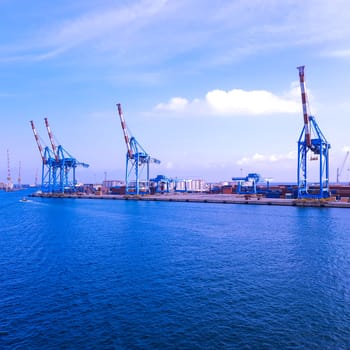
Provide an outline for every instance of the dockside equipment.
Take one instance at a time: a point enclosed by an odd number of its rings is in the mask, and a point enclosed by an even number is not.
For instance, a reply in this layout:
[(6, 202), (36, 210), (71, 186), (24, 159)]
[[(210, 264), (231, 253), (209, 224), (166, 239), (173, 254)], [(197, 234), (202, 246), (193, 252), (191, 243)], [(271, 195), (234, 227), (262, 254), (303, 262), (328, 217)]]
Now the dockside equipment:
[(232, 180), (237, 182), (237, 193), (240, 194), (257, 194), (257, 184), (260, 180), (260, 175), (256, 173), (250, 173), (245, 177), (233, 177)]
[(47, 118), (44, 118), (46, 127), (51, 145), (51, 150), (48, 146), (42, 147), (39, 136), (37, 132), (33, 121), (30, 121), (35, 139), (41, 156), (42, 164), (42, 168), (41, 191), (45, 193), (55, 193), (76, 192), (76, 187), (77, 183), (76, 176), (76, 169), (78, 166), (89, 167), (88, 164), (80, 162), (65, 150), (62, 145), (56, 146), (52, 132)]
[[(329, 152), (330, 146), (318, 125), (314, 116), (310, 115), (308, 101), (305, 84), (304, 66), (297, 67), (299, 73), (299, 77), (301, 92), (302, 105), (304, 121), (304, 125), (298, 141), (298, 171), (297, 175), (298, 191), (298, 198), (313, 198), (318, 199), (330, 197), (329, 184)], [(318, 167), (317, 182), (310, 183), (309, 178), (309, 161), (318, 161)], [(308, 152), (310, 152), (311, 157), (308, 160)]]
[(138, 142), (135, 137), (131, 136), (129, 139), (129, 134), (127, 128), (120, 103), (118, 103), (117, 106), (118, 111), (125, 142), (127, 150), (126, 157), (126, 169), (125, 173), (126, 193), (129, 194), (133, 194), (137, 195), (142, 194), (149, 194), (150, 190), (149, 167), (150, 163), (154, 163), (159, 164), (160, 160), (151, 157)]

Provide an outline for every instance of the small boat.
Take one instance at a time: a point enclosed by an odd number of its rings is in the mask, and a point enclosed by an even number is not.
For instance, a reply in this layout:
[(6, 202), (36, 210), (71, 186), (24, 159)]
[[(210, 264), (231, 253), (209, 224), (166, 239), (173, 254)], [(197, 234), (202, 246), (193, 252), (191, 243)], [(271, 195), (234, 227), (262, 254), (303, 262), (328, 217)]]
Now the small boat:
[(19, 201), (22, 202), (28, 202), (28, 199), (25, 197), (24, 197)]

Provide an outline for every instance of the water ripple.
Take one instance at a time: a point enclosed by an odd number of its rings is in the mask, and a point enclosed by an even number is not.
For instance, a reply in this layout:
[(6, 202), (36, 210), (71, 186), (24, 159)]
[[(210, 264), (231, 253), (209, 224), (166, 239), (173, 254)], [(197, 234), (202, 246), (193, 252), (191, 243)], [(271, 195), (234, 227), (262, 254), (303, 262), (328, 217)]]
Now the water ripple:
[(220, 205), (207, 204), (116, 201), (36, 200), (32, 203), (20, 203), (15, 195), (5, 196), (0, 193), (3, 213), (1, 218), (0, 249), (0, 348), (13, 349), (252, 349), (350, 349), (350, 248), (349, 223), (343, 210), (329, 210), (287, 207)]

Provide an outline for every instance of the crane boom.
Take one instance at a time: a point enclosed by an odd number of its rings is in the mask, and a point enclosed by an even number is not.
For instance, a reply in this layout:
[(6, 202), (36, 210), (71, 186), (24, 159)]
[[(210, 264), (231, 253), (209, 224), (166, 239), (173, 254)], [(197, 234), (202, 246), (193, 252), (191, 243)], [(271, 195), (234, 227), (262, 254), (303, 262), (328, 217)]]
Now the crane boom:
[(310, 128), (310, 122), (309, 115), (307, 109), (307, 97), (305, 83), (304, 70), (305, 66), (300, 66), (296, 68), (299, 70), (299, 77), (301, 92), (302, 103), (304, 120), (305, 134), (305, 140), (307, 145), (310, 149), (312, 145), (311, 141)]
[(47, 128), (48, 134), (52, 148), (53, 153), (56, 161), (58, 162), (59, 161), (59, 157), (57, 151), (56, 144), (55, 146), (53, 135), (50, 128), (48, 121), (48, 118), (44, 118), (46, 127)]
[(120, 119), (125, 142), (126, 143), (127, 151), (129, 158), (132, 159), (133, 157), (133, 152), (130, 143), (129, 135), (128, 134), (126, 124), (124, 119), (122, 110), (121, 105), (122, 104), (118, 103), (117, 106)]
[(46, 164), (46, 159), (44, 155), (43, 149), (41, 145), (40, 140), (38, 135), (33, 121), (30, 121), (34, 136), (40, 153), (43, 163)]

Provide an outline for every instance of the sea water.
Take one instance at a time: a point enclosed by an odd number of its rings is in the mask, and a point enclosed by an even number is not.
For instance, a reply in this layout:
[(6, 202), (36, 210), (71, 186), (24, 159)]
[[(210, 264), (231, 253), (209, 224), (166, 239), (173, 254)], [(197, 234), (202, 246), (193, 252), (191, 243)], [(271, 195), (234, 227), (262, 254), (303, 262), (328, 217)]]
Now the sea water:
[(27, 197), (28, 201), (21, 201), (23, 191), (0, 194), (0, 349), (350, 349), (350, 209), (281, 207), (275, 206), (134, 201), (120, 200), (46, 199)]

